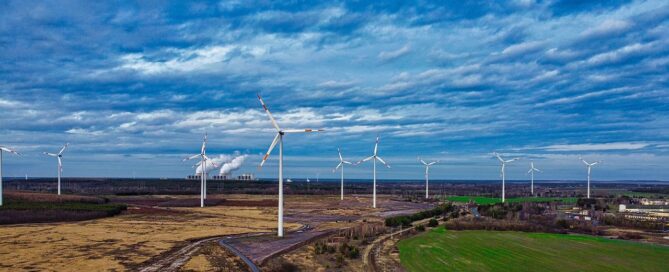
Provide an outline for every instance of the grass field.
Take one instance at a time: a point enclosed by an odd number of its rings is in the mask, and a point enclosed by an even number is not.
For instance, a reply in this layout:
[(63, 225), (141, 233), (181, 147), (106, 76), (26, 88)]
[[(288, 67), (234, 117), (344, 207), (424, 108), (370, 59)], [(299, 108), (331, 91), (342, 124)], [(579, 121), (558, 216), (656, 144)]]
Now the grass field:
[(410, 271), (638, 271), (669, 271), (669, 247), (645, 244), (590, 236), (537, 233), (488, 231), (448, 231), (442, 226), (431, 231), (399, 242), (400, 259), (403, 267)]
[[(505, 202), (510, 203), (536, 202), (560, 201), (566, 204), (567, 203), (576, 203), (579, 198), (562, 198), (540, 197), (521, 197), (519, 198), (507, 198)], [(469, 200), (473, 200), (476, 204), (483, 205), (502, 203), (501, 198), (482, 197), (476, 196), (452, 196), (445, 198), (449, 201), (456, 202), (469, 202)]]

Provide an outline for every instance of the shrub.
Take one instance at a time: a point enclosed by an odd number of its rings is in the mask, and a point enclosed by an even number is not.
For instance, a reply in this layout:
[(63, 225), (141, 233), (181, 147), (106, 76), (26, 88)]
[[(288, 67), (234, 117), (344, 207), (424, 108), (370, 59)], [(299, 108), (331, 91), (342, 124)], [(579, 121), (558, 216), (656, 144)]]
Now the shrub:
[(433, 218), (434, 219), (429, 220), (428, 226), (431, 227), (435, 227), (439, 225), (437, 224), (439, 224), (437, 220)]
[(421, 232), (425, 231), (425, 226), (423, 225), (419, 225), (415, 227), (415, 230), (419, 232)]

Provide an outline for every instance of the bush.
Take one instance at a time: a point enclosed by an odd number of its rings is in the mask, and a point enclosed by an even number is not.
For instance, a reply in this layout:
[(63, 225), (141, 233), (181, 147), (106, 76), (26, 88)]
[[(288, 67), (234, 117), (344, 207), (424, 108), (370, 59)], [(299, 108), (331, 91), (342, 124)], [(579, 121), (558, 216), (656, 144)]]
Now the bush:
[(415, 230), (419, 232), (421, 232), (425, 231), (425, 226), (423, 225), (419, 225), (415, 227)]
[(359, 250), (354, 246), (346, 244), (348, 243), (344, 243), (340, 246), (339, 251), (343, 256), (344, 256), (350, 259), (355, 259), (359, 257)]
[(445, 214), (453, 210), (453, 206), (450, 204), (442, 204), (432, 209), (419, 212), (412, 215), (406, 216), (398, 216), (387, 218), (385, 221), (385, 225), (388, 227), (396, 227), (401, 225), (404, 226), (410, 226), (412, 222), (420, 220)]
[(434, 219), (429, 220), (428, 226), (431, 227), (435, 227), (439, 225), (437, 224), (439, 224), (437, 220), (433, 218)]

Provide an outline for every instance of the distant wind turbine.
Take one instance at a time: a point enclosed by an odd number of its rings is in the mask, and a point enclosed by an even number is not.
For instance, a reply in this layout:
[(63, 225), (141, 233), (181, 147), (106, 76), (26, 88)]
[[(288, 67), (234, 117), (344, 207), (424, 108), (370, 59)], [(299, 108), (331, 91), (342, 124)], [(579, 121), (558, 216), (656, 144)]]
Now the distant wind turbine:
[(14, 150), (7, 147), (1, 146), (0, 147), (0, 206), (4, 205), (3, 204), (3, 196), (2, 177), (2, 166), (3, 156), (3, 152), (6, 152), (11, 153), (16, 155), (20, 155), (20, 153), (19, 153)]
[(531, 173), (531, 195), (534, 196), (534, 185), (533, 187), (534, 179), (534, 172), (542, 172), (539, 169), (535, 168), (533, 162), (530, 162), (530, 168), (528, 172), (530, 175)]
[(341, 152), (341, 151), (338, 147), (339, 161), (340, 161), (338, 165), (337, 165), (335, 169), (333, 169), (333, 173), (336, 172), (337, 169), (341, 168), (341, 172), (340, 195), (340, 200), (343, 200), (344, 192), (344, 165), (347, 164), (351, 165), (352, 163), (343, 159)]
[(207, 133), (205, 132), (202, 145), (200, 154), (193, 155), (182, 160), (185, 161), (195, 159), (199, 157), (201, 159), (200, 162), (203, 171), (202, 172), (200, 176), (201, 178), (201, 188), (200, 192), (201, 200), (201, 207), (204, 207), (204, 200), (206, 197), (206, 178), (207, 174), (206, 170), (207, 162), (211, 160), (206, 156), (206, 153)]
[(45, 152), (42, 153), (44, 154), (53, 157), (57, 158), (58, 163), (58, 167), (57, 171), (58, 179), (57, 187), (58, 195), (61, 195), (61, 184), (62, 164), (62, 160), (63, 154), (67, 147), (68, 147), (69, 143), (66, 143), (57, 154)]
[(592, 162), (594, 163), (589, 163), (583, 159), (579, 157), (580, 160), (586, 165), (587, 169), (587, 198), (590, 198), (590, 188), (591, 172), (591, 168), (601, 162), (600, 161)]
[(428, 163), (427, 163), (419, 157), (418, 156), (418, 160), (425, 166), (425, 180), (426, 184), (425, 189), (425, 198), (428, 199), (429, 197), (429, 192), (428, 194), (429, 186), (429, 167), (433, 165), (439, 163), (439, 160)]
[(505, 200), (505, 168), (506, 164), (521, 159), (519, 158), (515, 158), (508, 160), (504, 160), (501, 156), (501, 155), (495, 152), (493, 152), (493, 155), (497, 157), (501, 164), (501, 168), (502, 188), (502, 201), (504, 204)]
[(356, 165), (366, 161), (373, 160), (373, 208), (377, 208), (376, 201), (376, 162), (377, 160), (383, 164), (387, 167), (390, 168), (390, 167), (382, 158), (378, 156), (378, 151), (379, 137), (377, 134), (373, 155), (362, 160), (356, 163)]
[(257, 95), (259, 100), (262, 105), (264, 110), (268, 116), (272, 124), (277, 131), (277, 133), (269, 148), (267, 152), (264, 156), (259, 166), (260, 169), (263, 166), (276, 144), (279, 143), (279, 175), (278, 179), (279, 185), (278, 218), (278, 237), (283, 237), (283, 167), (283, 138), (284, 134), (289, 133), (300, 133), (319, 132), (324, 130), (302, 129), (296, 129), (282, 130), (279, 126), (270, 112), (268, 108), (260, 96), (261, 95)]

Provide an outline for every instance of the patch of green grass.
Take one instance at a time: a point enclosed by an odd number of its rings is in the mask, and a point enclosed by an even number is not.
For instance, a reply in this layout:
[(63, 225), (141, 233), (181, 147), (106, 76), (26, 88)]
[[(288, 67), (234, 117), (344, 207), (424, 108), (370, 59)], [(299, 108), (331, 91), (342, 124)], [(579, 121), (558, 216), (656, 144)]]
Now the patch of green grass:
[[(576, 203), (579, 198), (571, 197), (566, 198), (544, 197), (521, 197), (517, 198), (507, 198), (506, 201), (508, 203), (513, 203), (536, 202), (541, 202), (560, 201), (566, 204)], [(445, 198), (448, 200), (454, 202), (468, 202), (472, 199), (476, 204), (483, 205), (487, 205), (501, 203), (501, 198), (482, 197), (476, 196), (452, 196)]]
[(578, 235), (492, 231), (447, 231), (443, 226), (430, 231), (398, 242), (401, 264), (409, 271), (669, 271), (669, 247), (627, 241), (615, 240), (592, 236)]

